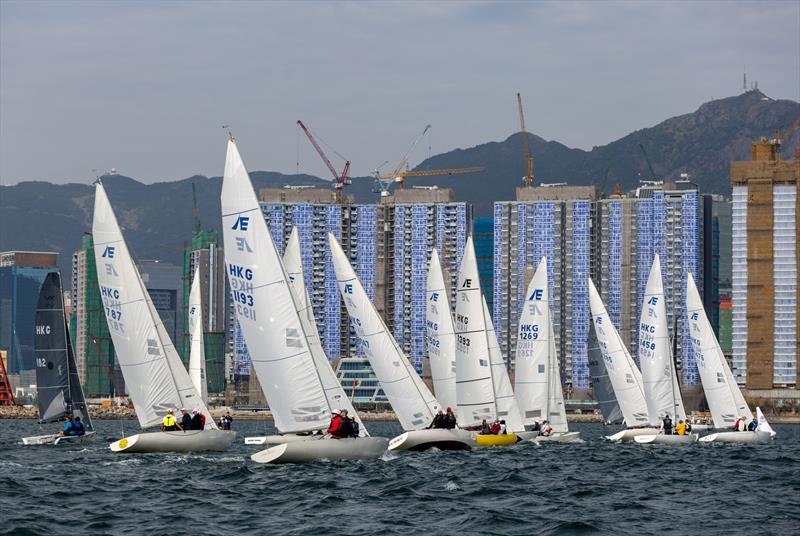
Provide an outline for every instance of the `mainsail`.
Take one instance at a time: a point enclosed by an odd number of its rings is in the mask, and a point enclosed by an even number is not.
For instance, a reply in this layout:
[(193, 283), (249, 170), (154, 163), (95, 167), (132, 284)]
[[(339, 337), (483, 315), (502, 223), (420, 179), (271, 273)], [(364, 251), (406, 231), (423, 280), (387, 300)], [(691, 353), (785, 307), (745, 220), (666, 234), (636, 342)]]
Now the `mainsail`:
[(361, 285), (350, 263), (333, 234), (329, 233), (328, 238), (339, 288), (356, 334), (362, 342), (362, 348), (403, 429), (407, 431), (423, 429), (431, 423), (434, 415), (442, 408), (412, 366), (391, 334)]
[(437, 250), (433, 248), (427, 279), (427, 306), (426, 327), (427, 335), (426, 342), (430, 363), (431, 373), (435, 395), (442, 405), (450, 407), (456, 407), (455, 337), (453, 320), (443, 274)]
[(624, 417), (627, 427), (643, 426), (648, 424), (648, 412), (643, 392), (641, 375), (619, 336), (591, 279), (588, 281), (590, 304), (596, 334), (603, 356), (603, 360), (617, 400)]
[(472, 237), (468, 236), (458, 276), (455, 311), (457, 416), (460, 426), (467, 427), (480, 425), (484, 419), (491, 422), (497, 417), (498, 410), (496, 402), (495, 388), (492, 378), (491, 362), (487, 334), (487, 327)]
[(592, 390), (603, 417), (604, 423), (609, 424), (619, 424), (623, 422), (624, 418), (614, 393), (612, 385), (605, 367), (601, 349), (595, 333), (593, 322), (590, 322), (588, 342), (587, 345), (589, 370)]
[(59, 272), (52, 272), (47, 275), (40, 290), (35, 317), (36, 328), (34, 341), (36, 368), (37, 394), (40, 422), (58, 421), (66, 416), (79, 416), (87, 431), (92, 431), (92, 426), (81, 387), (65, 317), (61, 280)]
[(547, 259), (543, 256), (528, 287), (519, 323), (516, 352), (515, 371), (517, 399), (523, 412), (525, 425), (532, 425), (538, 421), (549, 420), (554, 432), (568, 432), (561, 380), (549, 302), (549, 293), (547, 281)]
[(495, 402), (497, 409), (497, 418), (506, 422), (507, 431), (512, 433), (521, 432), (525, 430), (520, 409), (508, 373), (508, 369), (499, 346), (497, 337), (485, 298), (481, 292), (481, 297), (483, 308), (483, 313), (487, 328), (486, 332), (491, 366), (492, 379), (495, 395)]
[(265, 394), (278, 430), (283, 433), (290, 433), (324, 429), (329, 425), (330, 408), (309, 348), (306, 334), (298, 314), (298, 309), (279, 255), (263, 217), (254, 191), (235, 141), (231, 138), (228, 143), (221, 196), (222, 218), (226, 267), (237, 318), (245, 338), (252, 363)]
[(140, 425), (144, 428), (159, 425), (169, 408), (196, 408), (207, 417), (206, 427), (215, 429), (216, 425), (194, 386), (153, 304), (130, 254), (103, 186), (98, 180), (96, 188), (93, 223), (94, 249), (99, 284), (107, 321), (116, 353), (129, 395), (134, 405)]
[(751, 420), (752, 414), (734, 378), (709, 322), (693, 278), (692, 273), (687, 273), (687, 289), (686, 304), (691, 340), (699, 373), (715, 428), (726, 428), (732, 426), (739, 416)]
[(345, 393), (332, 368), (323, 348), (316, 323), (312, 306), (305, 284), (303, 270), (298, 229), (294, 227), (292, 231), (283, 256), (283, 262), (298, 309), (298, 314), (305, 330), (307, 343), (319, 375), (322, 386), (329, 405), (332, 409), (347, 410), (349, 415), (359, 423), (359, 435), (363, 437), (369, 435), (366, 428)]
[(189, 334), (190, 338), (189, 374), (193, 384), (204, 402), (207, 402), (208, 395), (207, 390), (204, 339), (203, 318), (199, 266), (195, 270), (190, 292), (188, 307)]
[(659, 255), (656, 253), (650, 272), (644, 294), (639, 326), (639, 355), (645, 400), (647, 405), (650, 425), (658, 425), (666, 414), (675, 419), (676, 424), (680, 420), (687, 421), (672, 356), (672, 348), (668, 331), (668, 322)]

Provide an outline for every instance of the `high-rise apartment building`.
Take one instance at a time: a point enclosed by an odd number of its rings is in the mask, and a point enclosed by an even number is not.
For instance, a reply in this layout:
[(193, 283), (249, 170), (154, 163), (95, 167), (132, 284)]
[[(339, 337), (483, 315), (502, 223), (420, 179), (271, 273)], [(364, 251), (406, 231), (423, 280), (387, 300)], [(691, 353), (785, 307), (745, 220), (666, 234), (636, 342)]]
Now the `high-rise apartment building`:
[(494, 269), (494, 223), (491, 217), (484, 218), (475, 218), (473, 225), (473, 238), (479, 274), (481, 288), (490, 311), (493, 311), (493, 291), (494, 285), (493, 281)]
[(174, 344), (179, 345), (181, 330), (185, 320), (180, 316), (182, 298), (181, 293), (182, 272), (181, 267), (158, 260), (141, 260), (136, 263), (142, 280), (167, 333)]
[(797, 305), (800, 291), (798, 268), (800, 253), (797, 242), (800, 231), (800, 197), (796, 194), (800, 173), (800, 150), (794, 160), (782, 160), (780, 140), (763, 139), (752, 143), (752, 160), (731, 162), (733, 236), (732, 241), (733, 272), (732, 367), (736, 379), (751, 389), (769, 389), (775, 386), (798, 386), (797, 356), (800, 327)]

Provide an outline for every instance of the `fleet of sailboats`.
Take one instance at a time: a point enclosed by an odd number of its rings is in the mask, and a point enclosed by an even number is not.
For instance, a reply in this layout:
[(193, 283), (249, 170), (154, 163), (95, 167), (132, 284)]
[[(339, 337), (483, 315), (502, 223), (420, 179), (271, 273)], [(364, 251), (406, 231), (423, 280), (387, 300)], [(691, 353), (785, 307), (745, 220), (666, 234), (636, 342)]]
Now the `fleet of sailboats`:
[[(513, 444), (522, 441), (565, 443), (580, 441), (578, 432), (569, 431), (551, 309), (546, 256), (540, 260), (522, 303), (515, 354), (515, 383), (513, 388), (481, 288), (472, 237), (468, 235), (457, 278), (453, 310), (437, 249), (431, 250), (426, 293), (426, 340), (435, 397), (387, 328), (334, 235), (327, 236), (337, 284), (361, 348), (405, 432), (392, 439), (371, 436), (340, 383), (323, 348), (304, 277), (298, 229), (293, 229), (282, 259), (268, 229), (234, 138), (228, 141), (221, 197), (225, 263), (237, 320), (247, 343), (252, 365), (268, 401), (279, 434), (246, 438), (245, 443), (269, 447), (250, 456), (257, 463), (298, 463), (316, 460), (377, 458), (387, 450), (462, 449)], [(101, 181), (96, 182), (93, 224), (94, 248), (99, 287), (118, 362), (143, 432), (113, 442), (109, 448), (116, 453), (224, 450), (234, 441), (235, 432), (219, 430), (208, 412), (200, 270), (194, 271), (188, 305), (189, 351), (187, 371), (161, 321), (129, 251)], [(588, 355), (593, 388), (606, 424), (622, 423), (625, 428), (607, 439), (675, 445), (697, 442), (697, 434), (673, 435), (661, 427), (665, 419), (687, 422), (672, 347), (659, 255), (654, 257), (643, 298), (638, 347), (640, 369), (631, 357), (591, 279), (587, 279), (591, 316)], [(66, 321), (59, 273), (52, 273), (43, 283), (36, 314), (36, 353), (39, 414), (42, 423), (79, 415), (87, 433), (80, 438), (51, 434), (23, 438), (24, 444), (54, 444), (85, 439), (94, 433), (78, 377)], [(716, 432), (699, 439), (703, 443), (764, 443), (776, 436), (759, 407), (754, 418), (733, 376), (710, 325), (691, 273), (687, 273), (686, 312), (692, 347)], [(168, 410), (194, 408), (207, 418), (204, 430), (146, 431), (161, 424)], [(345, 410), (354, 419), (357, 434), (337, 440), (326, 433), (333, 414)], [(433, 428), (434, 417), (445, 408), (456, 408), (457, 428)], [(505, 423), (504, 434), (480, 434), (477, 430), (496, 421)], [(752, 424), (752, 431), (731, 431), (740, 419)], [(547, 422), (549, 434), (538, 435), (538, 427)]]

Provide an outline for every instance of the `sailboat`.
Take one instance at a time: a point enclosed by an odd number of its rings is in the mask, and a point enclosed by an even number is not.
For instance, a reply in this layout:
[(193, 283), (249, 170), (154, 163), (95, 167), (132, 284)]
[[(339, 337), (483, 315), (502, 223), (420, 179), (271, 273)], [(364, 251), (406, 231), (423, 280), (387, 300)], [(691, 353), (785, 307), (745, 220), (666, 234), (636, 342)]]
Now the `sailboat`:
[(616, 399), (608, 373), (605, 367), (601, 349), (596, 335), (593, 322), (590, 322), (587, 349), (588, 364), (592, 391), (600, 409), (605, 424), (609, 425), (622, 423), (624, 419), (618, 403)]
[[(332, 409), (344, 410), (359, 423), (359, 437), (368, 437), (369, 433), (345, 393), (332, 368), (329, 360), (323, 349), (309, 296), (305, 286), (298, 229), (294, 227), (288, 240), (283, 258), (283, 264), (294, 296), (295, 302), (299, 307), (298, 313), (307, 337), (308, 346), (321, 381), (324, 392), (328, 400), (328, 404)], [(245, 437), (245, 444), (278, 444), (295, 441), (301, 441), (318, 438), (319, 436), (291, 434)]]
[(250, 459), (259, 463), (298, 463), (322, 459), (349, 459), (378, 458), (386, 449), (388, 439), (367, 437), (334, 439), (320, 433), (328, 428), (332, 411), (338, 409), (331, 406), (312, 353), (311, 343), (287, 275), (262, 213), (235, 140), (231, 137), (228, 142), (221, 196), (222, 222), (227, 272), (237, 318), (249, 350), (251, 361), (268, 401), (276, 427), (282, 435), (291, 435), (294, 439), (253, 454)]
[(426, 315), (426, 341), (434, 390), (437, 399), (443, 406), (452, 408), (456, 407), (455, 358), (455, 350), (456, 340), (454, 330), (453, 320), (443, 273), (437, 250), (434, 248), (431, 253), (431, 258), (427, 278), (426, 294), (427, 298)]
[(202, 301), (200, 287), (199, 265), (195, 270), (190, 292), (188, 307), (188, 313), (190, 344), (190, 352), (188, 369), (190, 377), (195, 388), (200, 395), (203, 402), (207, 404), (208, 397), (206, 377), (206, 364), (203, 334), (204, 334), (203, 324)]
[(235, 432), (219, 430), (189, 376), (153, 304), (127, 247), (102, 183), (98, 181), (96, 185), (93, 224), (94, 249), (99, 285), (107, 322), (123, 377), (142, 429), (158, 426), (170, 408), (195, 408), (206, 417), (205, 430), (144, 432), (118, 440), (110, 445), (111, 451), (126, 453), (192, 451), (219, 451), (227, 449), (235, 438)]
[[(643, 298), (643, 305), (639, 325), (639, 356), (645, 401), (647, 406), (649, 425), (658, 426), (667, 415), (676, 424), (681, 420), (686, 423), (687, 419), (672, 355), (672, 345), (669, 338), (666, 306), (659, 255), (656, 254), (652, 264)], [(636, 443), (689, 444), (697, 441), (697, 434), (678, 435), (666, 433), (640, 435), (635, 437)]]
[(536, 432), (526, 432), (520, 411), (509, 380), (506, 367), (498, 346), (496, 337), (481, 289), (472, 237), (468, 236), (458, 276), (455, 323), (456, 345), (456, 380), (457, 418), (459, 426), (464, 429), (479, 428), (484, 420), (490, 423), (496, 419), (505, 420), (508, 433), (501, 435), (475, 435), (476, 446), (492, 446), (516, 443), (524, 438), (536, 436)]
[[(723, 354), (706, 314), (692, 274), (687, 272), (687, 288), (686, 303), (690, 334), (700, 377), (715, 428), (720, 429), (731, 429), (737, 419), (742, 418), (748, 421), (752, 420), (752, 414), (734, 378), (730, 368)], [(763, 423), (759, 421), (758, 430), (742, 432), (736, 431), (716, 432), (700, 438), (701, 443), (723, 442), (746, 443), (767, 443), (774, 434), (764, 418)], [(761, 417), (760, 409), (756, 411)]]
[(389, 441), (389, 450), (423, 450), (434, 447), (444, 450), (470, 449), (469, 435), (458, 430), (428, 429), (438, 411), (443, 408), (419, 376), (394, 338), (370, 300), (344, 252), (333, 234), (329, 233), (328, 238), (338, 285), (355, 333), (361, 341), (361, 347), (404, 431), (405, 432)]
[(579, 432), (569, 432), (565, 408), (557, 353), (550, 309), (547, 275), (547, 259), (543, 256), (534, 275), (528, 286), (526, 297), (519, 322), (515, 362), (516, 394), (522, 412), (525, 426), (529, 426), (548, 420), (553, 430), (550, 435), (535, 437), (534, 442), (574, 442), (579, 440)]
[(38, 299), (35, 320), (36, 329), (34, 342), (36, 367), (37, 398), (40, 423), (58, 422), (66, 417), (72, 418), (79, 417), (86, 432), (83, 436), (63, 436), (58, 433), (21, 438), (24, 445), (38, 445), (80, 442), (87, 440), (95, 434), (82, 390), (69, 334), (64, 308), (60, 273), (52, 272), (47, 275), (42, 285)]
[(613, 441), (631, 441), (637, 435), (657, 434), (660, 429), (649, 426), (648, 410), (644, 397), (641, 374), (624, 345), (591, 279), (588, 279), (590, 305), (595, 331), (609, 378), (622, 414), (626, 429), (606, 438)]

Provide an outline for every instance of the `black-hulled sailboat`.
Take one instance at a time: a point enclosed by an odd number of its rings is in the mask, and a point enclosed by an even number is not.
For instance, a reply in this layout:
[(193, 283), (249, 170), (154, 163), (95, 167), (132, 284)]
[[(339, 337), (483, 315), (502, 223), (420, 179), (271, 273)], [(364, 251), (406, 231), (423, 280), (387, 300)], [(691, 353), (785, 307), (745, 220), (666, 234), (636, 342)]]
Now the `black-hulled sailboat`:
[(40, 423), (49, 423), (62, 421), (66, 418), (80, 418), (85, 434), (81, 435), (63, 435), (59, 432), (38, 436), (26, 437), (22, 439), (24, 445), (40, 445), (82, 441), (95, 435), (80, 382), (65, 315), (60, 273), (54, 272), (47, 275), (43, 283), (38, 300), (35, 321), (35, 356), (38, 406)]

